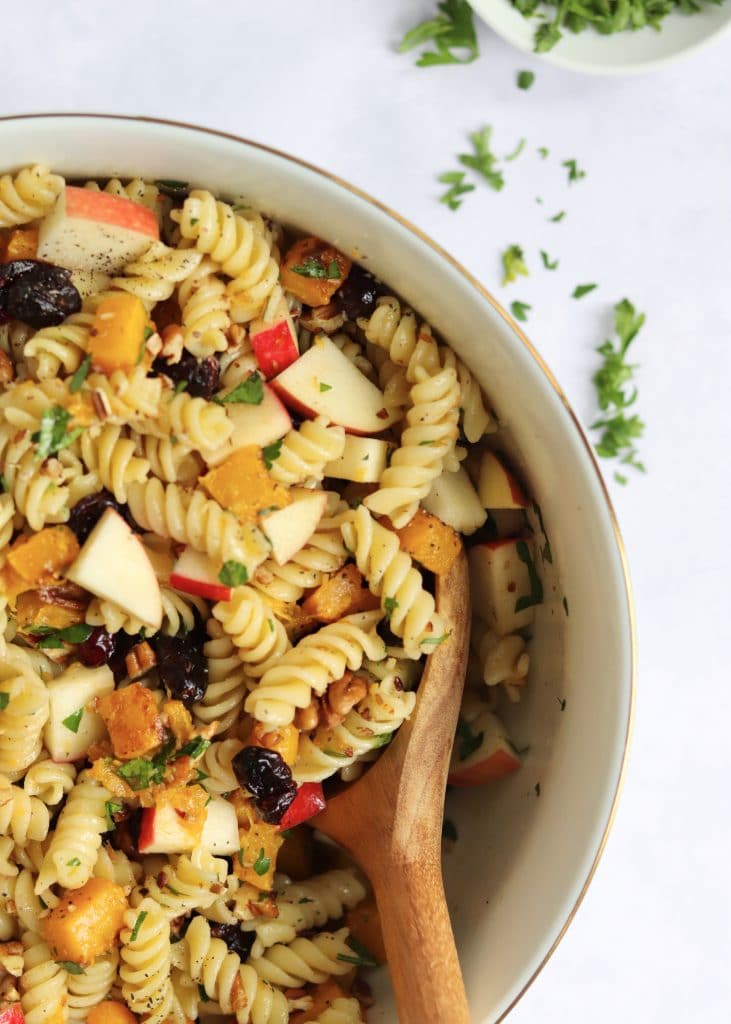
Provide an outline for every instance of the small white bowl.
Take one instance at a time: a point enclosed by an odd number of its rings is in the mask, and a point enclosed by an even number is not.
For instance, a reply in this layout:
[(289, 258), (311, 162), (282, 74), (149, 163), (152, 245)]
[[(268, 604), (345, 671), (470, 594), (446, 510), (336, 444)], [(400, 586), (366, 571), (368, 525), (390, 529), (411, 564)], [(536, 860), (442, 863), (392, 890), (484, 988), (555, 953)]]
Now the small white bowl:
[[(625, 31), (609, 36), (602, 35), (590, 28), (577, 35), (566, 29), (561, 40), (551, 51), (539, 55), (549, 62), (568, 69), (597, 74), (624, 75), (647, 72), (668, 64), (694, 52), (731, 28), (731, 4), (726, 0), (721, 4), (706, 3), (702, 12), (691, 15), (675, 12), (663, 19), (661, 32), (649, 27), (636, 31)], [(521, 51), (533, 53), (535, 28), (542, 22), (538, 18), (525, 19), (508, 0), (470, 0), (477, 14), (497, 33)], [(549, 16), (554, 8), (545, 8)]]
[[(2, 170), (41, 160), (68, 176), (135, 176), (184, 179), (226, 195), (246, 195), (251, 203), (286, 223), (319, 234), (362, 259), (434, 325), (476, 372), (511, 437), (531, 493), (540, 503), (554, 558), (544, 581), (546, 600), (535, 620), (530, 685), (510, 720), (515, 741), (529, 747), (522, 770), (498, 784), (449, 794), (449, 812), (460, 838), (444, 860), (447, 889), (474, 1022), (492, 1024), (504, 1016), (542, 968), (572, 919), (597, 866), (613, 818), (627, 754), (633, 698), (635, 664), (634, 623), (625, 558), (614, 514), (590, 445), (549, 369), (516, 324), (474, 278), (423, 234), (376, 201), (334, 177), (280, 152), (228, 135), (167, 122), (89, 115), (0, 118)], [(377, 1004), (369, 1013), (370, 1024), (395, 1024), (397, 1019), (384, 971), (376, 978)]]

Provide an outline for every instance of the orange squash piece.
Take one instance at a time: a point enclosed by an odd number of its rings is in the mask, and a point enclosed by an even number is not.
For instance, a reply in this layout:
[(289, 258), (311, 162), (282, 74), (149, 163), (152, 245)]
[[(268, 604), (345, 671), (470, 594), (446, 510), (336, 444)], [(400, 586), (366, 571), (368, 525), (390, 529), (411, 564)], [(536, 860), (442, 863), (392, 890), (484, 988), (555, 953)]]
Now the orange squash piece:
[(71, 961), (81, 965), (89, 965), (99, 956), (107, 952), (114, 946), (123, 924), (123, 918), (128, 906), (124, 888), (104, 878), (91, 877), (82, 888), (68, 891), (60, 902), (42, 922), (41, 928), (43, 936), (50, 946), (55, 960)]
[(300, 239), (292, 245), (286, 254), (282, 265), (280, 278), (282, 287), (294, 294), (304, 304), (315, 307), (327, 304), (349, 274), (352, 264), (350, 259), (337, 249), (320, 239), (311, 236)]
[(239, 879), (252, 885), (260, 891), (270, 891), (273, 887), (273, 882), (278, 852), (283, 840), (277, 826), (269, 824), (260, 819), (251, 802), (240, 803), (237, 810), (241, 826), (239, 832), (240, 849), (233, 859), (234, 872)]
[(133, 1013), (122, 1003), (115, 1000), (105, 1000), (90, 1009), (87, 1018), (87, 1024), (136, 1024), (137, 1019)]
[(384, 964), (387, 960), (380, 919), (374, 898), (369, 898), (346, 912), (345, 923), (354, 939), (369, 951), (378, 964)]
[(39, 233), (37, 228), (17, 228), (10, 233), (5, 244), (2, 256), (3, 262), (11, 262), (17, 260), (36, 259)]
[(126, 688), (112, 692), (97, 700), (95, 709), (105, 721), (116, 757), (124, 760), (143, 756), (161, 744), (164, 737), (164, 727), (153, 692), (147, 689), (141, 683), (134, 683)]
[(213, 499), (217, 501), (222, 507), (231, 511), (243, 522), (255, 522), (259, 513), (264, 509), (281, 508), (290, 504), (292, 499), (286, 489), (272, 479), (264, 464), (260, 450), (257, 446), (245, 446), (233, 452), (224, 462), (201, 478), (199, 482)]
[(380, 607), (379, 599), (372, 594), (365, 585), (363, 576), (354, 564), (348, 564), (328, 578), (309, 595), (302, 604), (302, 611), (322, 623), (332, 623), (347, 615), (362, 611), (374, 610)]
[(17, 574), (32, 585), (43, 582), (45, 577), (58, 575), (74, 561), (80, 550), (76, 537), (68, 526), (60, 525), (43, 529), (29, 537), (23, 538), (8, 552), (7, 561)]
[(410, 522), (405, 526), (395, 531), (399, 537), (401, 548), (424, 567), (438, 575), (446, 573), (460, 553), (462, 546), (459, 534), (437, 517), (420, 508)]
[(81, 602), (75, 607), (69, 604), (59, 604), (46, 600), (42, 591), (36, 590), (28, 590), (18, 596), (15, 620), (18, 627), (21, 631), (29, 627), (46, 626), (55, 629), (64, 629), (85, 621), (85, 605)]
[(282, 758), (290, 767), (294, 765), (297, 755), (299, 732), (297, 728), (292, 724), (279, 727), (271, 727), (256, 721), (247, 741), (247, 745), (269, 749), (279, 753)]
[(96, 311), (90, 334), (88, 349), (94, 368), (105, 373), (110, 373), (118, 369), (131, 369), (139, 362), (144, 354), (145, 330), (148, 324), (148, 316), (142, 301), (136, 296), (122, 291), (109, 295), (101, 301)]
[(290, 1016), (290, 1024), (309, 1024), (316, 1021), (331, 1005), (335, 1000), (347, 997), (347, 993), (333, 978), (310, 988), (309, 993), (313, 998), (313, 1005), (308, 1011), (300, 1011)]

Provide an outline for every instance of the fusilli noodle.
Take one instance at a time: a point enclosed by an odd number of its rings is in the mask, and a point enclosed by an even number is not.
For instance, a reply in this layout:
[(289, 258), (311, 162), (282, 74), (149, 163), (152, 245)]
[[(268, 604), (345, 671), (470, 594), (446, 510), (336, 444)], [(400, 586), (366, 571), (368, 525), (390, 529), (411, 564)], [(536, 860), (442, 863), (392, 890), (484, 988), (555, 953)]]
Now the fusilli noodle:
[(290, 486), (310, 480), (320, 481), (323, 477), (325, 465), (341, 457), (345, 444), (345, 430), (339, 426), (329, 425), (322, 416), (312, 420), (307, 420), (297, 429), (293, 429), (285, 435), (278, 457), (272, 464), (270, 474), (277, 482)]
[(211, 611), (238, 648), (239, 656), (245, 667), (248, 675), (255, 677), (262, 675), (272, 660), (277, 659), (291, 647), (284, 626), (274, 615), (260, 594), (251, 587), (243, 586), (235, 588), (227, 602), (218, 602)]
[(21, 225), (37, 219), (49, 212), (64, 185), (64, 178), (54, 174), (43, 164), (37, 164), (31, 167), (24, 168), (14, 175), (6, 174), (0, 177), (0, 228)]
[(176, 1003), (171, 978), (171, 959), (170, 926), (160, 907), (150, 898), (143, 900), (137, 909), (131, 909), (124, 915), (125, 927), (121, 933), (121, 964), (119, 972), (122, 983), (122, 994), (129, 1008), (135, 1013), (142, 1015), (146, 1024), (166, 1024), (182, 1016)]

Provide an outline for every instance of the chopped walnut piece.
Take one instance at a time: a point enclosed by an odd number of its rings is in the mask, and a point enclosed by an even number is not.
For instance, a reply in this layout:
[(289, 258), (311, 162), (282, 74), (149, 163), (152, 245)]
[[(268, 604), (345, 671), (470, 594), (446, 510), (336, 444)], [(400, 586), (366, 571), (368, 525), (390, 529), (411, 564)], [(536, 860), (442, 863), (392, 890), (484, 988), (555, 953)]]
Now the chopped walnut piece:
[(13, 364), (8, 354), (1, 350), (0, 351), (0, 386), (9, 384), (14, 378), (14, 369)]
[(161, 331), (162, 346), (160, 354), (171, 364), (175, 364), (179, 362), (182, 356), (184, 336), (181, 326), (177, 324), (169, 324)]
[(130, 679), (133, 681), (140, 678), (156, 665), (157, 661), (155, 652), (147, 641), (142, 641), (134, 646), (125, 657), (125, 666)]
[(340, 723), (351, 709), (364, 698), (367, 692), (367, 685), (364, 679), (347, 671), (344, 676), (330, 685), (325, 695), (320, 702), (320, 722), (328, 727), (332, 727)]
[(316, 728), (319, 723), (319, 706), (316, 700), (310, 703), (306, 708), (297, 708), (295, 712), (294, 725), (301, 731), (308, 732)]
[(104, 420), (112, 414), (112, 408), (108, 397), (105, 392), (100, 389), (94, 389), (91, 393), (91, 400), (94, 412), (96, 416), (99, 420)]

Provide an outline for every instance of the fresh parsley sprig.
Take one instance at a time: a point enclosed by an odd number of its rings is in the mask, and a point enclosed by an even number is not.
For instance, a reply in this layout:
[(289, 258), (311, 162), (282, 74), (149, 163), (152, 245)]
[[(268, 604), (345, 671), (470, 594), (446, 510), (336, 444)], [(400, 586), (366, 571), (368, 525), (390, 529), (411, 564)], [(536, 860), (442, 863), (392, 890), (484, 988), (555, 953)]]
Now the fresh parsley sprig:
[[(645, 322), (645, 314), (637, 312), (633, 304), (626, 297), (614, 307), (616, 341), (608, 339), (597, 350), (603, 358), (603, 363), (593, 378), (600, 410), (605, 414), (591, 424), (591, 430), (602, 431), (595, 445), (597, 453), (603, 458), (616, 459), (623, 465), (645, 472), (646, 468), (639, 458), (636, 443), (644, 434), (645, 424), (637, 413), (628, 411), (636, 402), (638, 395), (637, 389), (633, 382), (637, 364), (628, 363), (626, 356), (631, 345)], [(624, 485), (628, 478), (619, 471), (615, 471), (615, 479)]]
[(474, 23), (473, 11), (467, 0), (443, 0), (437, 4), (439, 13), (434, 17), (421, 22), (405, 33), (398, 48), (399, 53), (405, 53), (430, 42), (434, 43), (434, 50), (424, 50), (416, 62), (418, 67), (427, 67), (439, 65), (472, 63), (479, 55), (479, 48)]

